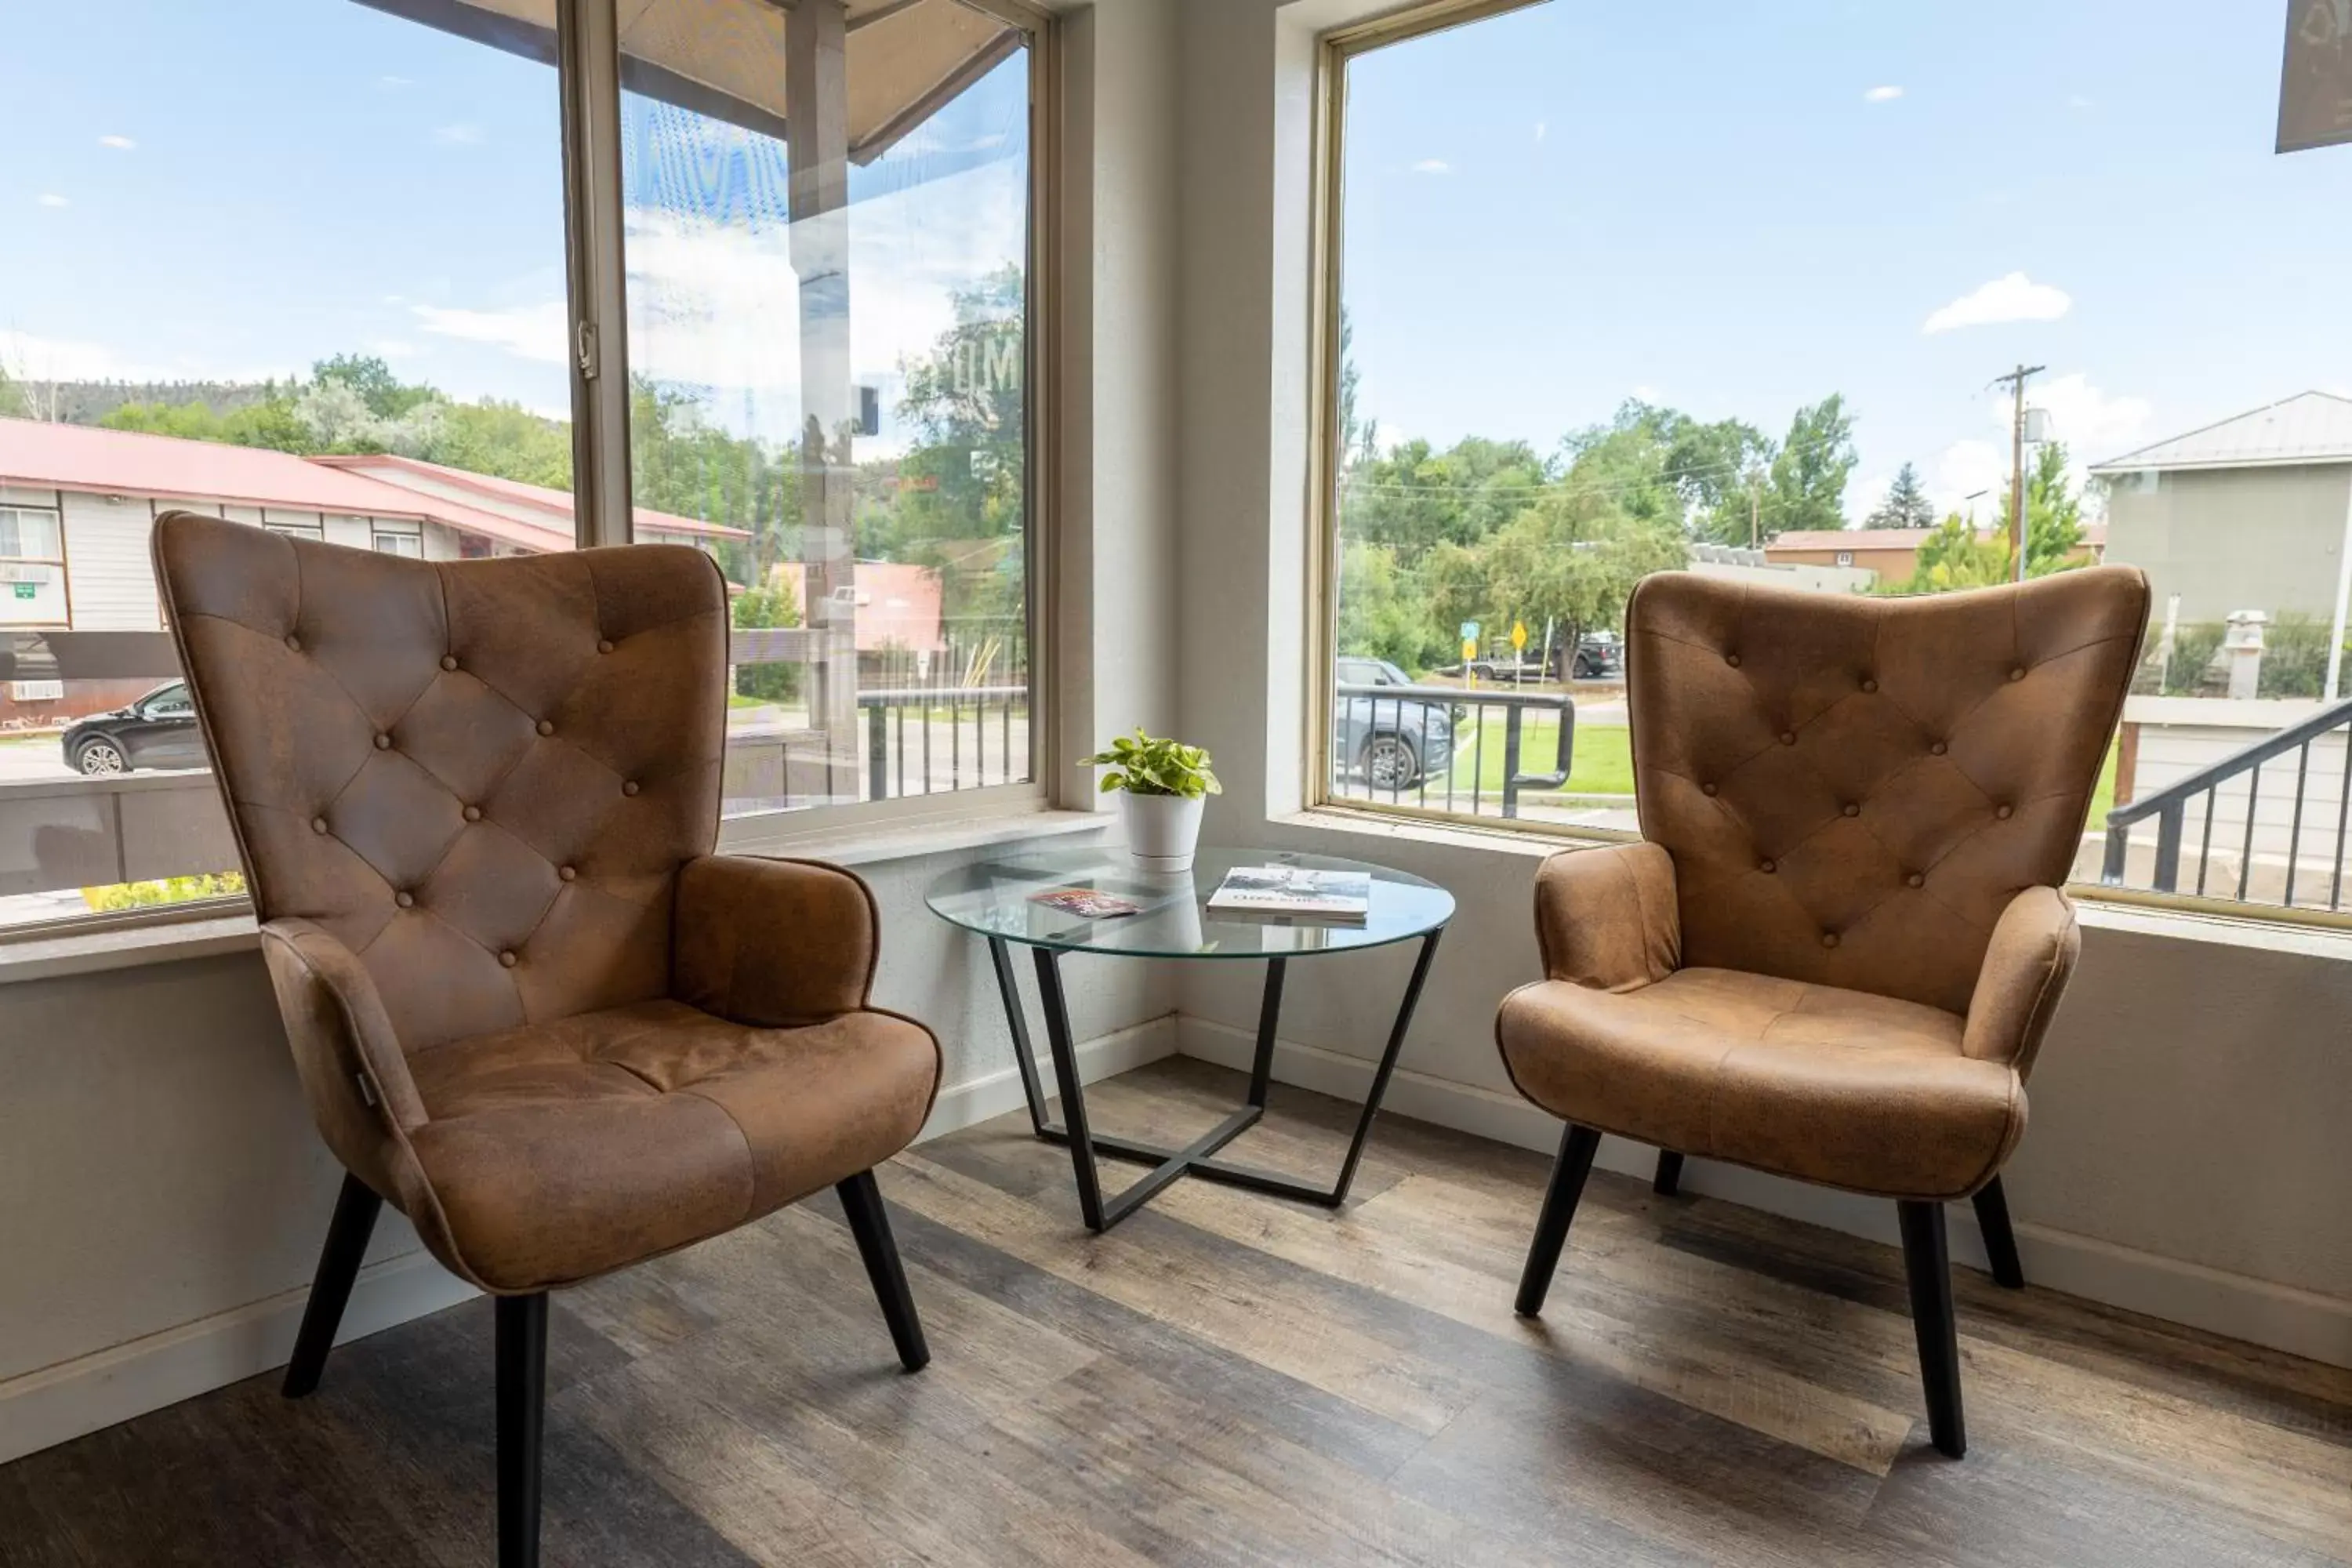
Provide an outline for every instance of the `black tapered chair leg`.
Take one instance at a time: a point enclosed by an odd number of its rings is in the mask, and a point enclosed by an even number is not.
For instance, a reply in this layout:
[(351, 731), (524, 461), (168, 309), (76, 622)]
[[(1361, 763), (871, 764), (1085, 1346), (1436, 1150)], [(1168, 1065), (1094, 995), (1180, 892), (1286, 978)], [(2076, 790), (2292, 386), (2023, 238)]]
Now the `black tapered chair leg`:
[(2001, 1288), (2022, 1289), (2025, 1281), (2004, 1193), (1998, 1176), (1974, 1194), (1972, 1201), (1993, 1279)]
[(1902, 1201), (1897, 1204), (1915, 1328), (1934, 1447), (1954, 1459), (1964, 1456), (1966, 1447), (1959, 1363), (1944, 1209), (1939, 1202)]
[(495, 1309), (498, 1515), (498, 1568), (538, 1568), (541, 1504), (541, 1461), (549, 1298), (542, 1294), (496, 1298)]
[(885, 1205), (870, 1169), (839, 1183), (836, 1189), (903, 1366), (909, 1373), (920, 1371), (929, 1362), (929, 1354), (889, 1226)]
[(1570, 1123), (1566, 1129), (1540, 1212), (1514, 1308), (1520, 1316), (1534, 1316), (1539, 1313), (1557, 1268), (1565, 1240), (1601, 1136), (1592, 1129)]
[(356, 1176), (347, 1174), (341, 1190), (281, 1390), (287, 1398), (303, 1398), (317, 1388), (383, 1200)]
[(1659, 1153), (1654, 1183), (1654, 1193), (1666, 1197), (1677, 1195), (1685, 1158), (1684, 1154), (1674, 1151), (1662, 1149)]

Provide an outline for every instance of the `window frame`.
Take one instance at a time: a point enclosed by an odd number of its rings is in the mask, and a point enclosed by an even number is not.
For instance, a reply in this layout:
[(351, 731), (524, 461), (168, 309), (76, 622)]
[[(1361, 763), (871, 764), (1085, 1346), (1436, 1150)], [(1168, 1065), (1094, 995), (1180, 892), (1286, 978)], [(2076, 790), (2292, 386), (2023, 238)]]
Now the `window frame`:
[(38, 621), (6, 625), (4, 631), (16, 633), (67, 629), (72, 626), (72, 576), (68, 556), (63, 498), (60, 494), (55, 505), (46, 507), (17, 501), (0, 502), (0, 510), (15, 513), (46, 513), (55, 521), (56, 555), (0, 554), (0, 565), (51, 567), (58, 572), (66, 616), (62, 621)]
[(1406, 820), (1475, 833), (1506, 833), (1575, 843), (1636, 841), (1639, 833), (1597, 826), (1573, 827), (1496, 816), (1477, 817), (1395, 802), (1347, 798), (1332, 792), (1332, 742), (1339, 713), (1337, 626), (1339, 506), (1339, 501), (1338, 401), (1341, 372), (1339, 344), (1344, 275), (1344, 163), (1347, 109), (1347, 68), (1358, 56), (1546, 3), (1542, 0), (1429, 0), (1426, 4), (1325, 32), (1318, 39), (1310, 204), (1309, 386), (1307, 431), (1310, 485), (1307, 513), (1307, 640), (1301, 795), (1310, 810), (1388, 823)]
[[(863, 821), (883, 826), (1042, 810), (1050, 805), (1058, 766), (1056, 596), (1053, 569), (1059, 541), (1055, 331), (1062, 211), (1058, 197), (1062, 22), (1032, 0), (956, 0), (1023, 32), (1028, 65), (1028, 201), (1024, 280), (1024, 604), (1029, 657), (1027, 781), (868, 801), (845, 802), (726, 816), (730, 837), (780, 841), (837, 834)], [(559, 0), (559, 74), (562, 79), (569, 312), (572, 323), (576, 546), (635, 542), (628, 418), (629, 370), (622, 159), (620, 51), (616, 0)]]
[[(1059, 16), (1029, 0), (956, 0), (1022, 31), (1028, 65), (1028, 205), (1024, 263), (1024, 600), (1029, 653), (1027, 782), (722, 817), (719, 842), (728, 849), (787, 847), (799, 841), (835, 841), (864, 827), (888, 832), (1049, 808), (1060, 759), (1055, 561), (1059, 543), (1057, 313), (1062, 225), (1059, 181), (1064, 25)], [(623, 204), (618, 0), (554, 0), (556, 83), (572, 417), (574, 548), (634, 542), (628, 414), (629, 371)], [(0, 928), (0, 946), (134, 926), (218, 918), (251, 909), (242, 894), (139, 910), (97, 911)], [(259, 527), (322, 540), (325, 523), (279, 524), (264, 512)], [(68, 534), (62, 505), (55, 512), (61, 552)], [(70, 626), (71, 574), (63, 559), (51, 563), (65, 574)], [(383, 531), (371, 521), (371, 549)]]
[[(1339, 342), (1344, 261), (1344, 170), (1347, 67), (1359, 55), (1540, 4), (1547, 0), (1432, 0), (1370, 21), (1333, 29), (1318, 36), (1311, 180), (1308, 439), (1310, 443), (1306, 613), (1308, 637), (1302, 797), (1315, 814), (1392, 826), (1402, 821), (1488, 837), (1498, 835), (1550, 841), (1563, 847), (1640, 841), (1638, 831), (1444, 812), (1397, 802), (1349, 798), (1333, 794), (1330, 753), (1336, 713), (1339, 530), (1337, 416), (1340, 371)], [(2086, 903), (2217, 920), (2236, 925), (2352, 930), (2352, 906), (2339, 911), (2280, 906), (2074, 879), (2063, 884), (2066, 895)], [(2154, 489), (2159, 480), (2150, 472), (2136, 481)]]

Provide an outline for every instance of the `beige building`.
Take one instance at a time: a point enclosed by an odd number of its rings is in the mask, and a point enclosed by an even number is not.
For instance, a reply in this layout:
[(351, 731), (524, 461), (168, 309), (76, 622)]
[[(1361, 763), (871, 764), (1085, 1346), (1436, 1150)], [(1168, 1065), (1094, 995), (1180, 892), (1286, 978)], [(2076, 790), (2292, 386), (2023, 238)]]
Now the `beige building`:
[(2181, 623), (2215, 622), (2240, 609), (2301, 615), (2326, 621), (2337, 615), (2347, 534), (2352, 534), (2352, 399), (2315, 390), (2098, 464), (2090, 471), (2109, 482), (2107, 510), (2111, 559), (2142, 567), (2151, 577), (2159, 618), (2176, 595)]

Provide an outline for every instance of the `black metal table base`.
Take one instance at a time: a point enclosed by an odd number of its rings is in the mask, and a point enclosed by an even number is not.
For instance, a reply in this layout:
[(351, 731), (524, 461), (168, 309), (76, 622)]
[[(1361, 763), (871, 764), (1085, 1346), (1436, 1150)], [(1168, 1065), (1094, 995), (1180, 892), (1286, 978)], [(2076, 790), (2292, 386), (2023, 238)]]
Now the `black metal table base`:
[[(1269, 959), (1246, 1103), (1182, 1149), (1171, 1149), (1090, 1131), (1059, 966), (1059, 952), (1041, 947), (1034, 952), (1053, 1070), (1065, 1120), (1051, 1121), (1007, 943), (1001, 938), (989, 939), (992, 961), (1005, 1005), (1024, 1094), (1035, 1135), (1070, 1148), (1083, 1219), (1089, 1229), (1100, 1233), (1127, 1217), (1181, 1176), (1190, 1175), (1336, 1209), (1345, 1203), (1444, 930), (1427, 932), (1337, 1180), (1328, 1188), (1284, 1173), (1214, 1158), (1216, 1152), (1259, 1121), (1266, 1102), (1286, 961), (1282, 955)], [(1123, 1191), (1105, 1199), (1097, 1166), (1097, 1156), (1140, 1162), (1154, 1167)]]

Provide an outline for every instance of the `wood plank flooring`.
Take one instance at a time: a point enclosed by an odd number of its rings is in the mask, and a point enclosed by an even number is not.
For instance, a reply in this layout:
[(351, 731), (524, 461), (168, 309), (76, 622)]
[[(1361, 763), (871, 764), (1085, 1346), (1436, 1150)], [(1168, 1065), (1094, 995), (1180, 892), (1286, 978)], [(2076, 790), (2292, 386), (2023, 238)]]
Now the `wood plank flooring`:
[[(830, 1194), (730, 1237), (557, 1298), (552, 1318), (546, 1489), (548, 1563), (897, 1568), (932, 1565), (1357, 1564), (2316, 1564), (2352, 1563), (2352, 1374), (2043, 1292), (2004, 1293), (1967, 1270), (1958, 1280), (1970, 1456), (1954, 1464), (1928, 1447), (1897, 1253), (1707, 1199), (1656, 1199), (1643, 1184), (1596, 1173), (1541, 1323), (1516, 1320), (1509, 1303), (1547, 1169), (1542, 1157), (1395, 1118), (1383, 1119), (1342, 1214), (1186, 1181), (1105, 1237), (1079, 1226), (1067, 1158), (1013, 1116), (910, 1152), (880, 1173), (935, 1361), (903, 1375)], [(339, 1349), (314, 1399), (289, 1404), (261, 1377), (0, 1468), (0, 1564), (478, 1565), (491, 1562), (490, 1311), (481, 1301)], [(1090, 1090), (1097, 1128), (1179, 1144), (1239, 1100), (1239, 1075), (1173, 1059)], [(1352, 1108), (1277, 1086), (1272, 1120), (1235, 1145), (1233, 1157), (1319, 1176), (1337, 1165)], [(1114, 1185), (1141, 1168), (1107, 1163)]]

